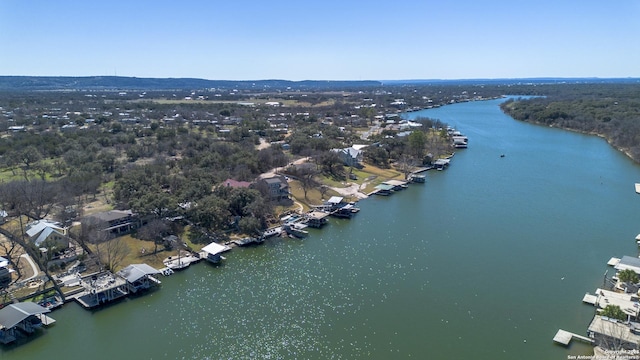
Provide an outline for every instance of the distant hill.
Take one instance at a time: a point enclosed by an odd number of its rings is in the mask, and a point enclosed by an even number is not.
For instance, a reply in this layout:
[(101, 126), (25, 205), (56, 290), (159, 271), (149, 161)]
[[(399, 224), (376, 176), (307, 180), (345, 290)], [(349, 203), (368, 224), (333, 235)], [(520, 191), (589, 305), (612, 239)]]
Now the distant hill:
[(465, 79), (455, 80), (437, 79), (393, 80), (375, 81), (371, 80), (357, 81), (307, 80), (303, 81), (273, 80), (240, 81), (226, 80), (212, 80), (193, 78), (147, 78), (112, 76), (67, 77), (46, 76), (0, 76), (0, 91), (66, 90), (191, 90), (213, 88), (263, 91), (286, 90), (339, 90), (360, 89), (368, 87), (414, 85), (512, 85), (518, 84), (599, 83), (639, 83), (640, 79), (636, 78), (541, 78), (487, 79)]
[(388, 80), (380, 81), (385, 85), (473, 85), (501, 85), (552, 84), (560, 84), (564, 83), (571, 84), (578, 84), (585, 83), (589, 84), (606, 83), (640, 83), (640, 78), (598, 78), (594, 77), (586, 78), (550, 78), (511, 78), (489, 79), (459, 79), (455, 80), (441, 79), (423, 79), (401, 80)]
[(339, 89), (381, 86), (382, 82), (376, 81), (316, 81), (312, 80), (300, 81), (273, 80), (240, 81), (220, 80), (211, 80), (192, 78), (146, 78), (111, 76), (67, 77), (41, 76), (0, 76), (0, 90), (130, 90), (204, 89), (208, 88), (231, 89), (245, 90), (250, 89), (259, 90), (285, 90), (289, 88), (295, 90)]

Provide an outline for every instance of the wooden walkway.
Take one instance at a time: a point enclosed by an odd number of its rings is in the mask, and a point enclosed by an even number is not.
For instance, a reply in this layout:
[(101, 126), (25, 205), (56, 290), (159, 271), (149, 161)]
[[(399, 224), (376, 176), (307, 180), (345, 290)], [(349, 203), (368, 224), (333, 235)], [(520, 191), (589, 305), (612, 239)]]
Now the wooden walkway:
[(593, 343), (593, 340), (585, 336), (580, 335), (573, 333), (560, 329), (559, 329), (553, 339), (554, 342), (567, 346), (573, 338), (589, 343)]

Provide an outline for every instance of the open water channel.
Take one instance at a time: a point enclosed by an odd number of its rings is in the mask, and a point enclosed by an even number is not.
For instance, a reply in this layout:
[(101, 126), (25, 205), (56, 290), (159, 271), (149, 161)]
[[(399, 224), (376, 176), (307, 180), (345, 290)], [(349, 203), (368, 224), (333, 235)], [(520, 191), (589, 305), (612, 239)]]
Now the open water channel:
[(551, 342), (558, 328), (584, 334), (595, 310), (581, 303), (583, 295), (601, 286), (609, 257), (638, 254), (634, 239), (640, 231), (640, 200), (632, 185), (640, 179), (640, 168), (600, 138), (518, 122), (500, 112), (498, 100), (457, 104), (408, 114), (410, 118), (425, 116), (441, 119), (469, 136), (469, 148), (457, 152), (448, 170), (427, 172), (427, 184), (416, 184), (389, 197), (373, 197), (360, 202), (361, 212), (351, 220), (331, 219), (330, 224), (304, 240), (274, 239), (259, 247), (233, 250), (221, 267), (202, 262), (164, 279), (162, 288), (148, 295), (124, 301), (96, 311), (86, 311), (73, 302), (50, 314), (58, 323), (24, 345), (0, 348), (1, 360), (62, 358), (67, 359), (396, 359), (566, 359), (568, 355), (588, 354), (591, 347), (574, 341), (568, 349)]

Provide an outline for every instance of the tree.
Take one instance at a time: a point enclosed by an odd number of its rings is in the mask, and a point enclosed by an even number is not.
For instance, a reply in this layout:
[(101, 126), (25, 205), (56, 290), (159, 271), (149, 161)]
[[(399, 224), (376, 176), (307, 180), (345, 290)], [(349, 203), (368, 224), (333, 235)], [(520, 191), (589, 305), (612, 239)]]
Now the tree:
[(122, 237), (117, 237), (98, 243), (96, 247), (96, 252), (101, 262), (107, 270), (115, 271), (130, 252), (130, 250)]
[(344, 166), (342, 161), (337, 153), (332, 151), (325, 151), (317, 156), (317, 162), (320, 166), (322, 172), (326, 173), (337, 179), (343, 179), (345, 175), (344, 172)]
[(155, 242), (154, 243), (154, 249), (153, 254), (157, 253), (158, 249), (158, 244), (162, 243), (164, 236), (168, 233), (169, 227), (165, 220), (158, 219), (154, 219), (147, 224), (140, 228), (137, 232), (137, 236), (141, 239)]
[(397, 168), (405, 175), (405, 179), (408, 179), (410, 173), (414, 170), (417, 163), (416, 159), (411, 156), (404, 154), (399, 158), (399, 159), (397, 163)]
[(298, 170), (296, 174), (301, 185), (303, 190), (305, 199), (309, 199), (307, 197), (308, 190), (317, 186), (317, 182), (315, 181), (314, 177), (317, 173), (314, 168), (308, 166), (304, 166)]
[(427, 138), (424, 132), (417, 130), (411, 133), (408, 137), (408, 144), (409, 153), (416, 158), (420, 159), (423, 157), (426, 143), (427, 143)]
[(639, 282), (639, 278), (637, 274), (633, 270), (629, 269), (626, 269), (619, 272), (618, 273), (618, 279), (622, 282), (630, 284), (636, 284)]
[(199, 201), (197, 205), (193, 207), (189, 210), (189, 214), (196, 225), (202, 226), (203, 228), (211, 230), (222, 230), (227, 228), (230, 223), (231, 218), (231, 214), (228, 209), (229, 207), (229, 202), (214, 195), (209, 195)]
[(244, 217), (239, 220), (238, 226), (241, 233), (248, 234), (256, 234), (254, 235), (260, 234), (262, 227), (259, 220), (254, 217)]
[(364, 156), (365, 160), (375, 166), (383, 168), (389, 168), (389, 153), (383, 147), (379, 146), (369, 146), (364, 149)]
[(626, 321), (628, 316), (627, 315), (618, 305), (608, 305), (601, 311), (600, 315), (605, 317), (614, 318), (619, 320)]
[(23, 150), (19, 153), (20, 159), (23, 164), (24, 164), (26, 169), (30, 169), (31, 165), (38, 161), (42, 158), (42, 156), (39, 151), (34, 147), (36, 146), (28, 146)]
[(258, 198), (260, 197), (260, 193), (258, 190), (246, 188), (233, 188), (228, 196), (229, 206), (229, 210), (233, 216), (244, 216), (249, 215), (248, 206)]

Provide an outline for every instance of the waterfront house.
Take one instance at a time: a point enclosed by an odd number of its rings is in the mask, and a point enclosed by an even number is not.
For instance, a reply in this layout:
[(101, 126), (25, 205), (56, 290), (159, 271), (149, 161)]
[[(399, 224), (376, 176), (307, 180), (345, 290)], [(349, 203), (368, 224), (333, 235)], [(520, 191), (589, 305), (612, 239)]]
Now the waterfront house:
[(265, 178), (258, 180), (257, 187), (259, 191), (268, 196), (269, 199), (273, 201), (281, 201), (289, 199), (289, 186), (287, 180), (284, 176), (272, 176), (274, 177)]
[(110, 210), (112, 211), (101, 212), (85, 217), (84, 222), (90, 224), (98, 226), (100, 230), (108, 232), (116, 236), (126, 234), (140, 227), (142, 223), (138, 216), (130, 210)]
[(42, 324), (40, 317), (42, 314), (50, 312), (50, 310), (33, 302), (20, 302), (22, 303), (10, 304), (0, 310), (0, 343), (5, 344), (9, 344), (16, 340), (20, 335), (25, 334), (29, 335), (34, 333)]
[(70, 238), (67, 236), (69, 228), (58, 222), (43, 219), (31, 223), (26, 226), (26, 235), (28, 236), (29, 242), (41, 251), (41, 256), (44, 261), (60, 261), (63, 256), (67, 261), (75, 259), (75, 253), (72, 246), (70, 250)]
[(30, 239), (34, 239), (44, 230), (48, 228), (54, 229), (59, 233), (66, 235), (68, 234), (68, 228), (59, 222), (43, 219), (41, 219), (30, 223), (26, 225), (26, 233)]
[(350, 147), (338, 149), (332, 149), (331, 151), (336, 153), (345, 166), (360, 168), (364, 157), (363, 152), (361, 147), (355, 146)]
[(115, 274), (126, 280), (129, 293), (135, 293), (141, 290), (147, 290), (160, 285), (162, 283), (155, 276), (161, 273), (160, 271), (146, 264), (132, 264), (122, 269)]

